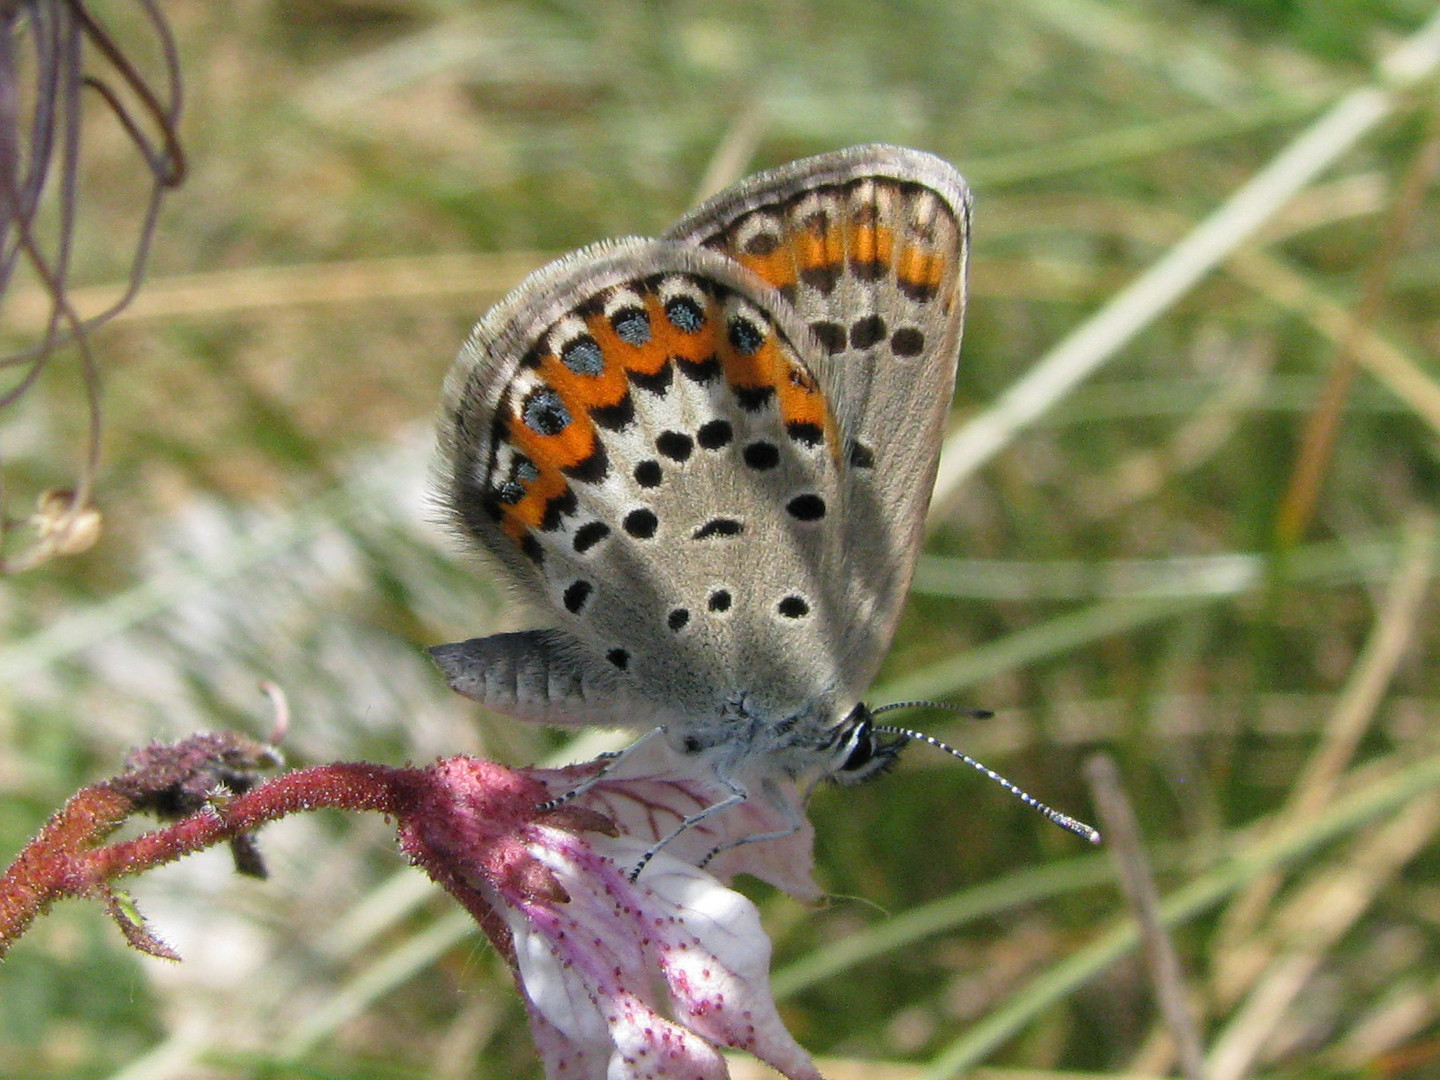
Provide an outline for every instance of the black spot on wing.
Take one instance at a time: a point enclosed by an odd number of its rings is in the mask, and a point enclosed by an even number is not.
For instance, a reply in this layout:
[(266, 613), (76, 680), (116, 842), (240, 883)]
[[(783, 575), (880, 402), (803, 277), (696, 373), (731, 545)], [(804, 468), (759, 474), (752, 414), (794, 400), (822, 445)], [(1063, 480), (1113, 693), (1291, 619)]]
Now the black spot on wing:
[(575, 532), (573, 537), (572, 546), (577, 553), (583, 553), (589, 550), (608, 536), (611, 531), (609, 525), (595, 519), (579, 527)]
[(622, 522), (622, 526), (629, 535), (638, 539), (651, 539), (655, 534), (658, 527), (658, 519), (654, 512), (647, 508), (638, 508), (626, 514)]
[(687, 434), (668, 430), (663, 432), (655, 439), (655, 445), (658, 452), (664, 456), (676, 462), (684, 462), (690, 457), (694, 447), (694, 440)]
[(615, 404), (592, 407), (588, 413), (597, 425), (612, 431), (622, 431), (634, 422), (635, 412), (633, 401), (628, 392)]
[(540, 435), (551, 436), (559, 434), (571, 423), (572, 418), (567, 408), (557, 392), (549, 386), (540, 386), (530, 392), (522, 406), (521, 415), (526, 425)]
[(807, 493), (792, 498), (787, 504), (786, 508), (788, 513), (797, 520), (807, 522), (817, 521), (823, 518), (826, 512), (826, 506), (822, 497), (814, 493)]
[(661, 397), (668, 391), (673, 382), (674, 363), (666, 363), (652, 374), (631, 370), (626, 373), (631, 385)]
[(775, 387), (767, 385), (755, 387), (735, 387), (734, 391), (738, 402), (743, 410), (750, 412), (756, 412), (762, 409), (775, 395)]
[(751, 319), (740, 315), (732, 315), (727, 324), (727, 334), (729, 342), (736, 351), (742, 355), (752, 355), (758, 352), (765, 342), (766, 335), (762, 327)]
[(921, 355), (925, 348), (925, 335), (921, 330), (911, 327), (904, 327), (896, 330), (892, 335), (890, 342), (892, 351), (899, 357), (910, 358)]
[(818, 320), (810, 324), (810, 329), (819, 343), (828, 353), (833, 354), (840, 352), (847, 346), (847, 335), (845, 329), (834, 321)]
[(717, 357), (713, 356), (697, 361), (681, 357), (675, 357), (675, 363), (681, 374), (693, 382), (703, 385), (715, 379), (720, 373), (720, 363)]
[(578, 614), (584, 606), (593, 591), (592, 583), (583, 579), (577, 579), (566, 588), (563, 594), (563, 602), (566, 609), (573, 614)]
[(564, 466), (561, 471), (570, 478), (596, 484), (603, 482), (609, 471), (609, 460), (603, 445), (600, 441), (596, 440), (591, 454), (572, 465)]
[(797, 595), (788, 595), (778, 603), (777, 610), (783, 617), (794, 619), (802, 618), (809, 614), (811, 608), (804, 598)]
[(690, 334), (696, 333), (703, 327), (706, 320), (703, 307), (690, 296), (679, 295), (667, 300), (664, 307), (666, 316), (673, 326), (685, 333)]
[(693, 540), (706, 540), (718, 538), (728, 538), (740, 535), (743, 531), (743, 522), (733, 518), (717, 517), (708, 521), (697, 529), (692, 535)]
[(539, 527), (541, 531), (549, 532), (559, 528), (564, 518), (574, 513), (578, 504), (578, 500), (573, 489), (567, 487), (562, 493), (548, 500)]
[(849, 339), (851, 347), (858, 350), (870, 349), (885, 338), (887, 331), (885, 320), (880, 315), (869, 315), (856, 320), (851, 326), (849, 332)]
[(742, 458), (747, 466), (758, 471), (764, 471), (775, 467), (779, 462), (780, 457), (778, 448), (774, 444), (764, 441), (757, 441), (746, 445), (742, 453)]
[(864, 444), (857, 441), (851, 444), (849, 458), (850, 464), (855, 467), (869, 469), (874, 467), (874, 455), (872, 450)]
[(733, 427), (729, 422), (722, 419), (716, 419), (703, 424), (696, 433), (697, 440), (702, 448), (709, 450), (717, 450), (729, 444), (733, 438)]
[(823, 428), (816, 424), (802, 421), (788, 422), (786, 428), (787, 433), (792, 440), (808, 447), (814, 447), (823, 442), (824, 436)]
[(648, 344), (651, 339), (651, 327), (648, 314), (641, 308), (624, 308), (611, 315), (611, 325), (617, 336), (630, 345), (638, 347)]
[(604, 359), (602, 350), (594, 338), (587, 334), (583, 334), (566, 341), (560, 351), (560, 359), (565, 366), (578, 374), (594, 376), (601, 374), (604, 369)]
[(638, 463), (633, 470), (633, 475), (636, 482), (641, 488), (653, 488), (659, 486), (663, 480), (663, 471), (659, 462), (652, 459), (647, 459)]

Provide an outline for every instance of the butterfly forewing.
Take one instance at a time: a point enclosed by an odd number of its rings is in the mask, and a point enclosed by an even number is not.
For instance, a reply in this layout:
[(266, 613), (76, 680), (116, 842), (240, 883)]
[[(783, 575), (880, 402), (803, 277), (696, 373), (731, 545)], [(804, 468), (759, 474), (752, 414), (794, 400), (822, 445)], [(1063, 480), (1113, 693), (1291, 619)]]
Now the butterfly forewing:
[(842, 436), (808, 360), (809, 333), (786, 303), (721, 254), (666, 241), (626, 241), (594, 248), (540, 272), (476, 328), (446, 386), (442, 499), (459, 525), (502, 561), (544, 613), (542, 633), (479, 639), (437, 654), (459, 690), (525, 718), (583, 722), (690, 725), (702, 742), (728, 738), (726, 716), (788, 717), (813, 708), (832, 692), (840, 656), (829, 629), (845, 618), (839, 589), (848, 565), (837, 515), (847, 460)]
[(842, 430), (844, 543), (854, 554), (850, 572), (832, 584), (840, 619), (830, 627), (840, 660), (839, 673), (851, 694), (860, 694), (871, 681), (887, 647), (911, 578), (936, 467), (936, 453), (952, 393), (963, 315), (970, 198), (962, 177), (947, 163), (929, 154), (890, 146), (865, 146), (805, 160), (752, 178), (707, 202), (666, 233), (668, 237), (722, 251), (779, 291), (811, 333), (810, 357)]

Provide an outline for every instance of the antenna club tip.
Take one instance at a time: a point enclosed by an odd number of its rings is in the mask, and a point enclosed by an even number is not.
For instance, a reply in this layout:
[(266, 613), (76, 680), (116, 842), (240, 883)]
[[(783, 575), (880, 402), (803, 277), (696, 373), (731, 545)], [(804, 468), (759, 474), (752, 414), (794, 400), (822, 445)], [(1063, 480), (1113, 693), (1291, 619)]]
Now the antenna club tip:
[(1091, 826), (1068, 816), (1061, 814), (1056, 817), (1055, 822), (1064, 828), (1081, 837), (1096, 846), (1102, 842), (1102, 835), (1098, 830)]

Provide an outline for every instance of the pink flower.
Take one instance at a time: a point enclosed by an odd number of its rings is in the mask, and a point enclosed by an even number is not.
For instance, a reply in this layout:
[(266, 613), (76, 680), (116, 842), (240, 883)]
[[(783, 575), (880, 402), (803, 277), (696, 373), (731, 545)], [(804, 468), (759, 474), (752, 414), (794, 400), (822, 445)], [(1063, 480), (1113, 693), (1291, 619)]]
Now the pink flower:
[[(821, 1080), (810, 1056), (792, 1039), (779, 1018), (768, 984), (770, 945), (753, 904), (695, 865), (727, 840), (783, 828), (787, 814), (756, 799), (708, 818), (657, 852), (634, 883), (629, 874), (647, 852), (682, 817), (717, 801), (693, 776), (686, 778), (663, 747), (636, 757), (576, 799), (541, 815), (535, 809), (547, 799), (573, 790), (598, 767), (515, 771), (465, 757), (445, 760), (417, 775), (413, 809), (404, 814), (400, 837), (407, 852), (474, 913), (491, 939), (511, 960), (549, 1080), (719, 1080), (729, 1076), (719, 1047), (747, 1050), (794, 1080)], [(748, 872), (811, 896), (809, 826), (785, 839), (730, 848), (713, 861), (722, 874)]]

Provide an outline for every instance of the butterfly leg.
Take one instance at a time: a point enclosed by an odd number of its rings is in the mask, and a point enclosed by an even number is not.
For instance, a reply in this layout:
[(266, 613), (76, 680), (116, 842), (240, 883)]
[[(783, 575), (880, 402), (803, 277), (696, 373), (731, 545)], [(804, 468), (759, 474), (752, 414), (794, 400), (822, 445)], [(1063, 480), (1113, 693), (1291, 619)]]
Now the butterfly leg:
[(656, 727), (643, 735), (621, 750), (600, 755), (596, 760), (605, 760), (605, 765), (594, 774), (566, 793), (542, 803), (536, 808), (536, 813), (544, 813), (557, 808), (583, 795), (601, 781), (608, 778), (628, 758), (636, 751), (665, 732), (664, 727)]
[[(730, 795), (681, 820), (677, 826), (648, 849), (628, 875), (630, 882), (634, 883), (642, 871), (659, 851), (690, 828), (714, 814), (745, 801), (748, 797), (747, 791), (738, 785), (722, 778), (722, 782), (731, 791)], [(698, 865), (702, 866), (713, 856), (713, 852)], [(793, 829), (779, 835), (786, 835)]]
[(804, 826), (804, 818), (791, 801), (770, 790), (767, 783), (767, 793), (770, 797), (769, 801), (780, 811), (786, 820), (787, 827), (769, 832), (744, 836), (716, 846), (698, 862), (697, 867), (702, 869), (723, 852), (751, 843), (782, 839), (793, 835)]

